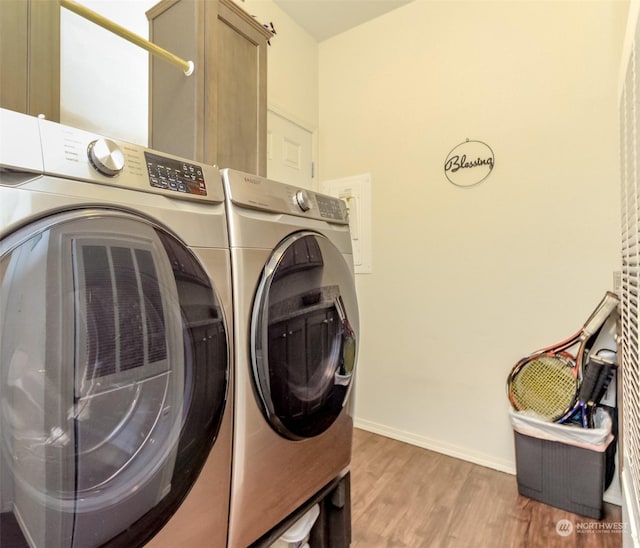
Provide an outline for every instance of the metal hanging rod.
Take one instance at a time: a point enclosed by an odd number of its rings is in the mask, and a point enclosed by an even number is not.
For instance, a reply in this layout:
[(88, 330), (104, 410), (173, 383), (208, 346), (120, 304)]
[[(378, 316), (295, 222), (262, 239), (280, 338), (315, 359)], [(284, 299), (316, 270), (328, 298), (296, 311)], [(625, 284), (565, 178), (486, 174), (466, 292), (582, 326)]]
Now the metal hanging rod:
[(157, 56), (182, 69), (186, 76), (190, 76), (193, 72), (195, 67), (193, 61), (187, 61), (177, 56), (155, 44), (141, 37), (97, 13), (83, 6), (72, 0), (61, 0), (61, 6), (100, 26)]

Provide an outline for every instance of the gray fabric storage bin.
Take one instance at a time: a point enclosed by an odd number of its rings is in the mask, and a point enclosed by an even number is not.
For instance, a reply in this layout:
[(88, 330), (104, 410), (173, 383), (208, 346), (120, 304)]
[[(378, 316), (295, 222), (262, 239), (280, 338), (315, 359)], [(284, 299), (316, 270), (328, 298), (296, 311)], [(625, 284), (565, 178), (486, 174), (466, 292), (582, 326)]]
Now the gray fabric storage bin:
[(602, 519), (605, 463), (605, 453), (532, 437), (514, 432), (515, 439), (518, 492), (523, 495), (558, 508), (588, 517), (598, 519)]
[[(599, 444), (576, 442), (575, 438), (583, 431), (586, 437), (596, 432), (569, 426), (547, 423), (537, 436), (537, 419), (531, 418), (531, 428), (521, 428), (522, 422), (530, 419), (519, 414), (517, 418), (518, 429), (514, 428), (517, 482), (519, 494), (564, 510), (595, 519), (601, 519), (603, 514), (603, 501), (606, 461), (606, 448), (612, 440), (612, 435), (605, 435)], [(608, 416), (601, 418), (601, 429), (611, 429), (611, 422)], [(565, 431), (562, 429), (572, 429), (566, 431), (566, 442), (560, 441)], [(512, 425), (516, 423), (512, 414)], [(546, 430), (552, 430), (552, 436)]]

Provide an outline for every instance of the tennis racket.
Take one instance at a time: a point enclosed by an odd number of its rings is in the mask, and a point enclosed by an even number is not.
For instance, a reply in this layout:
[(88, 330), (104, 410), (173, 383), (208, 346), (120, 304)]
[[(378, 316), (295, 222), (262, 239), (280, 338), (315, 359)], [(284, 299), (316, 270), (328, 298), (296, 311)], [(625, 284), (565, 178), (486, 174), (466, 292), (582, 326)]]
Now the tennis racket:
[[(520, 360), (513, 368), (507, 380), (507, 389), (509, 400), (513, 408), (518, 411), (531, 410), (552, 422), (562, 418), (575, 406), (582, 377), (582, 365), (588, 344), (618, 305), (619, 299), (613, 292), (607, 292), (602, 300), (594, 310), (580, 330), (570, 337), (556, 344), (537, 351)], [(577, 346), (577, 351), (574, 355), (568, 351)]]
[(594, 389), (591, 399), (594, 405), (599, 404), (606, 392), (613, 377), (616, 372), (618, 365), (617, 352), (607, 349), (601, 349), (592, 359), (602, 361), (602, 366), (600, 375)]
[(602, 373), (604, 362), (595, 357), (590, 358), (584, 369), (584, 375), (578, 391), (577, 398), (572, 408), (556, 421), (559, 423), (570, 423), (577, 424), (585, 428), (593, 428), (593, 419), (595, 407), (593, 396)]
[(577, 424), (585, 428), (594, 428), (595, 408), (604, 395), (613, 376), (614, 371), (617, 366), (617, 356), (614, 351), (603, 349), (589, 358), (584, 370), (584, 376), (578, 392), (577, 400), (572, 409), (556, 422)]

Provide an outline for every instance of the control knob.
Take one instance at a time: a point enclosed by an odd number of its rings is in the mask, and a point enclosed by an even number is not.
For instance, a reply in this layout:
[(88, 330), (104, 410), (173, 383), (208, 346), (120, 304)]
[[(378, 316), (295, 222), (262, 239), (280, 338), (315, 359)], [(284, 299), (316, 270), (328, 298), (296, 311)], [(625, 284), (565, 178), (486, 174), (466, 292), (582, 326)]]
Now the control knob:
[(118, 145), (113, 140), (101, 138), (90, 143), (87, 150), (89, 159), (94, 168), (101, 174), (111, 177), (118, 175), (123, 170), (125, 163), (124, 154)]
[(310, 210), (312, 206), (308, 193), (304, 190), (300, 190), (296, 192), (295, 198), (296, 202), (300, 209), (304, 212)]

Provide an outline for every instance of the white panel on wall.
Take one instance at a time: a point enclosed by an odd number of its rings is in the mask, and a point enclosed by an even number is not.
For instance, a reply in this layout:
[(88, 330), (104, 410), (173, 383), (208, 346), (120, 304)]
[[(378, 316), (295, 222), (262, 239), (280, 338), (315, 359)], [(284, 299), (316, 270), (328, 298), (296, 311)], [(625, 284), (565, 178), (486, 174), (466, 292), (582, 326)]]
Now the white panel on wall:
[(322, 182), (320, 186), (321, 191), (327, 194), (338, 197), (346, 201), (349, 215), (355, 274), (372, 273), (372, 221), (371, 178), (370, 174), (365, 174)]

